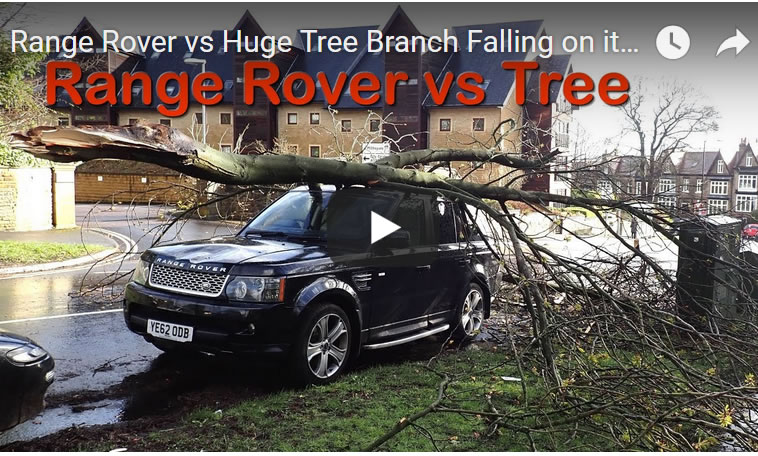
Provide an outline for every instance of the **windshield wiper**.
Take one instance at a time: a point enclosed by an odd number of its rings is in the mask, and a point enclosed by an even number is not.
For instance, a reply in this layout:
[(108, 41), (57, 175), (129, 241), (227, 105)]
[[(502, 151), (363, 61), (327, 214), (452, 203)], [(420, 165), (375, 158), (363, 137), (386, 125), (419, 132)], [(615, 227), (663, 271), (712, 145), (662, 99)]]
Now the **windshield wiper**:
[(252, 235), (256, 235), (262, 237), (279, 237), (289, 239), (293, 239), (315, 241), (326, 241), (323, 237), (318, 235), (302, 233), (289, 233), (281, 231), (259, 230), (253, 230), (245, 234), (246, 238)]
[(263, 237), (285, 237), (289, 235), (289, 234), (282, 231), (259, 230), (253, 230), (246, 233), (245, 234), (246, 237), (253, 235), (257, 235)]

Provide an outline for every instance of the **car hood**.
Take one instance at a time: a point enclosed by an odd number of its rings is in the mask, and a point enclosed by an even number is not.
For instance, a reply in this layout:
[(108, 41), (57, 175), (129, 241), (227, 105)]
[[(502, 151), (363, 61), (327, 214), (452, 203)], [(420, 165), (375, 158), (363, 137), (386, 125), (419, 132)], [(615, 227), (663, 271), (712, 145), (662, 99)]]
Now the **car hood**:
[(229, 236), (168, 245), (149, 249), (147, 253), (153, 255), (152, 261), (176, 261), (194, 264), (216, 264), (228, 266), (253, 263), (260, 263), (275, 264), (321, 258), (326, 256), (325, 246), (318, 244), (291, 242), (284, 240), (257, 238), (246, 238), (234, 236)]
[(25, 345), (29, 343), (33, 343), (33, 341), (29, 338), (0, 329), (0, 344), (12, 344)]

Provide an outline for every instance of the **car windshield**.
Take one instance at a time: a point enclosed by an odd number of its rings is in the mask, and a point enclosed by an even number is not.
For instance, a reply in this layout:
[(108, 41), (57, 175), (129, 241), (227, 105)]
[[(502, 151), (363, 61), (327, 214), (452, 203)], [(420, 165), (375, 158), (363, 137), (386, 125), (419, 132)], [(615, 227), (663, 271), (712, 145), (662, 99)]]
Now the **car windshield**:
[(256, 235), (267, 236), (301, 237), (323, 239), (328, 236), (346, 241), (362, 239), (370, 230), (370, 212), (374, 211), (381, 215), (387, 214), (392, 205), (392, 199), (367, 194), (364, 189), (344, 189), (336, 192), (318, 191), (291, 191), (283, 196), (255, 217), (240, 234), (244, 236)]

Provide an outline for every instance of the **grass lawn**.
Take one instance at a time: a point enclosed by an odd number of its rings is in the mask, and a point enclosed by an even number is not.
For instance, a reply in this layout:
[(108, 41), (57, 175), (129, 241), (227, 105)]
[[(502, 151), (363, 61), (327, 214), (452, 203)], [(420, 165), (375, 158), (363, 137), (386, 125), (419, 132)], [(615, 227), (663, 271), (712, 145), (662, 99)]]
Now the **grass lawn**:
[[(282, 391), (248, 399), (223, 409), (199, 408), (185, 415), (180, 422), (165, 429), (144, 431), (126, 441), (116, 442), (110, 439), (82, 441), (77, 449), (92, 450), (110, 450), (121, 445), (131, 450), (171, 451), (354, 451), (362, 449), (389, 430), (400, 420), (424, 409), (436, 398), (440, 377), (424, 367), (426, 362), (408, 362), (397, 364), (383, 364), (349, 372), (339, 380), (329, 385)], [(432, 365), (435, 369), (455, 374), (455, 379), (448, 388), (444, 405), (476, 410), (489, 410), (485, 395), (489, 394), (500, 412), (517, 409), (522, 399), (520, 382), (504, 381), (502, 376), (518, 376), (514, 367), (504, 365), (505, 354), (502, 350), (484, 349), (468, 351), (447, 351)], [(524, 435), (501, 428), (491, 436), (487, 435), (489, 423), (485, 417), (436, 412), (417, 420), (418, 426), (409, 426), (379, 449), (394, 451), (434, 451), (436, 446), (439, 450), (458, 451), (530, 451), (529, 443)], [(571, 449), (581, 449), (584, 437), (545, 433), (535, 435), (535, 444), (542, 450), (567, 448), (563, 442), (571, 441)], [(536, 400), (543, 392), (535, 375), (527, 372), (527, 381), (530, 385), (529, 401)], [(593, 444), (607, 446), (595, 438)]]
[(8, 241), (0, 241), (0, 267), (6, 266), (35, 264), (67, 260), (99, 252), (106, 249), (108, 247), (98, 245), (75, 243), (77, 244), (40, 242)]

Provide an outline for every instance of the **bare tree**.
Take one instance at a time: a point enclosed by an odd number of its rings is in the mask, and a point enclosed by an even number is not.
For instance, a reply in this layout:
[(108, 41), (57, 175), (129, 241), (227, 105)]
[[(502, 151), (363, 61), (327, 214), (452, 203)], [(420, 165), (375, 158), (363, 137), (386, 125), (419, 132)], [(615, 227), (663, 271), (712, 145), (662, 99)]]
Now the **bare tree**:
[(640, 169), (643, 184), (642, 194), (648, 196), (656, 192), (656, 183), (664, 165), (673, 153), (687, 147), (694, 134), (716, 131), (718, 127), (717, 122), (719, 115), (715, 108), (703, 102), (704, 96), (689, 84), (678, 81), (660, 81), (652, 91), (649, 82), (639, 78), (630, 94), (630, 100), (621, 107), (625, 124), (622, 134), (634, 136), (634, 147), (641, 158)]

